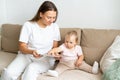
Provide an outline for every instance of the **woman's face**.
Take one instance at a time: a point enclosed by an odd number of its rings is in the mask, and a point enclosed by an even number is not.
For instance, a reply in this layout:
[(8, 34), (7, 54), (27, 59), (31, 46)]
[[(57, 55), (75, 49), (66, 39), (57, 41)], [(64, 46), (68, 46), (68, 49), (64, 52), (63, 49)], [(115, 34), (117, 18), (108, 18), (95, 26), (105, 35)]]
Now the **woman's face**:
[(42, 19), (42, 24), (44, 24), (46, 26), (50, 25), (52, 23), (56, 20), (56, 15), (57, 15), (56, 11), (49, 11), (45, 12), (44, 14), (42, 13), (40, 13), (41, 21)]

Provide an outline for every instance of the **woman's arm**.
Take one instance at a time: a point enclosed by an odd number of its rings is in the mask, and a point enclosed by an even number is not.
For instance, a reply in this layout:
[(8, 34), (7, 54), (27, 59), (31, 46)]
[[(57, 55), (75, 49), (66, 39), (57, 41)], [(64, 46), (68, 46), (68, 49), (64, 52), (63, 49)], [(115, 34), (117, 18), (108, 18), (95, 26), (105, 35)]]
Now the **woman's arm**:
[(41, 55), (37, 53), (37, 51), (29, 49), (28, 48), (27, 43), (21, 42), (19, 42), (19, 49), (22, 53), (27, 54), (32, 54), (34, 57), (39, 58), (40, 56)]
[(22, 53), (29, 54), (33, 54), (33, 51), (35, 50), (32, 50), (28, 49), (28, 48), (27, 44), (23, 42), (19, 42), (19, 49)]
[(58, 46), (58, 41), (54, 41), (53, 44), (53, 48), (59, 47)]

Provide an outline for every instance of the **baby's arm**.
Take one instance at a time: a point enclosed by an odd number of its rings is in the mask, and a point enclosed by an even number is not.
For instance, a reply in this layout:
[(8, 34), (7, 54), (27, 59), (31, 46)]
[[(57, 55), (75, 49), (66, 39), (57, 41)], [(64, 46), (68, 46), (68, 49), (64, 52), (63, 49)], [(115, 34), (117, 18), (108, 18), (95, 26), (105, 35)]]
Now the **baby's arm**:
[(51, 55), (55, 57), (59, 57), (61, 55), (58, 53), (62, 51), (63, 50), (59, 47), (55, 48), (54, 48), (48, 52), (48, 55)]
[(84, 58), (84, 55), (80, 55), (79, 57), (78, 55), (78, 58), (75, 64), (76, 67), (79, 67), (81, 65)]

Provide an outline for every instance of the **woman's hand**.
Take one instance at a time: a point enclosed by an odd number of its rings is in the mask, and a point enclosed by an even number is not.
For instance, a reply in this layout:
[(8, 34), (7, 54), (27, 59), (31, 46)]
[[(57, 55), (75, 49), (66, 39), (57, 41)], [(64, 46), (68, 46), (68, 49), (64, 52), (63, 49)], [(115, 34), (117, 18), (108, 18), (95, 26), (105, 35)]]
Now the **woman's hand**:
[(35, 58), (39, 58), (43, 56), (39, 54), (38, 54), (36, 50), (34, 50), (33, 53), (32, 53)]

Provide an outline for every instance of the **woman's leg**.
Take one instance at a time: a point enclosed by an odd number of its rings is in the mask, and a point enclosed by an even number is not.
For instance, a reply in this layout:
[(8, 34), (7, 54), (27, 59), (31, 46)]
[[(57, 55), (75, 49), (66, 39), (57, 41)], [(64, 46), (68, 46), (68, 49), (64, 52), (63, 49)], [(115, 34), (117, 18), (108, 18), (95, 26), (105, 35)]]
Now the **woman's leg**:
[(28, 65), (28, 66), (25, 70), (25, 71), (22, 76), (22, 80), (36, 80), (39, 74), (42, 73), (47, 72), (48, 69), (50, 69), (50, 67), (49, 63), (39, 62), (32, 62), (32, 63)]
[(29, 58), (25, 58), (27, 57), (23, 54), (19, 53), (17, 56), (7, 68), (5, 68), (1, 76), (1, 79), (4, 80), (17, 80), (17, 79), (23, 71), (25, 68), (30, 62), (28, 59)]

